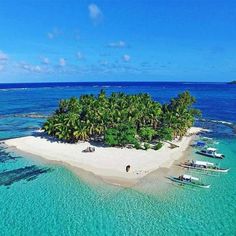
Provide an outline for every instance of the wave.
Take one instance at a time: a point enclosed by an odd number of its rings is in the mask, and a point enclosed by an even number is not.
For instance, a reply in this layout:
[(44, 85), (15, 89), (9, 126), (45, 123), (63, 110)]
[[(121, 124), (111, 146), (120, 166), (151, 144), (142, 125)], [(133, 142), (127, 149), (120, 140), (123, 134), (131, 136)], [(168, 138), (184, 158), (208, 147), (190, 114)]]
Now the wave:
[[(79, 86), (59, 86), (49, 87), (51, 86), (39, 87), (23, 88), (0, 88), (0, 92), (8, 92), (13, 91), (30, 90), (36, 90), (38, 89), (43, 90), (60, 89), (73, 89), (77, 88), (75, 89), (81, 88), (82, 90), (83, 86), (77, 85)], [(99, 87), (108, 88), (111, 86), (91, 86), (94, 87)]]
[(4, 88), (0, 88), (0, 91), (13, 91), (24, 90), (28, 90), (32, 88), (7, 88), (9, 89)]
[(198, 121), (203, 122), (207, 122), (211, 123), (220, 124), (227, 126), (233, 129), (234, 133), (236, 133), (236, 123), (231, 122), (227, 121), (220, 120), (208, 119), (200, 118), (202, 119), (197, 119)]
[(66, 86), (60, 87), (62, 86), (54, 87), (44, 86), (46, 87), (34, 87), (28, 88), (30, 87), (18, 88), (0, 88), (0, 91), (6, 92), (9, 91), (14, 91), (27, 90), (42, 89), (59, 89), (70, 88), (74, 86)]
[(48, 118), (48, 115), (36, 113), (26, 113), (24, 114), (12, 114), (0, 115), (0, 118), (7, 118), (11, 117), (26, 118), (36, 118), (34, 119), (41, 118)]
[(200, 118), (202, 119), (197, 119), (197, 120), (205, 122), (218, 123), (219, 124), (232, 125), (236, 125), (236, 124), (232, 123), (232, 122), (220, 120), (208, 119)]

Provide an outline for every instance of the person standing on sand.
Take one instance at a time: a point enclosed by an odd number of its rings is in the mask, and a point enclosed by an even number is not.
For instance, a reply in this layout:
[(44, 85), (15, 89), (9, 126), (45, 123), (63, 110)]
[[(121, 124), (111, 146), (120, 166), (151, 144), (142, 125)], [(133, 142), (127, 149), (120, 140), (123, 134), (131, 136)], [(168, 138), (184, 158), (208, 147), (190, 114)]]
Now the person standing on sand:
[(126, 168), (126, 172), (129, 172), (130, 168), (130, 165), (127, 165)]

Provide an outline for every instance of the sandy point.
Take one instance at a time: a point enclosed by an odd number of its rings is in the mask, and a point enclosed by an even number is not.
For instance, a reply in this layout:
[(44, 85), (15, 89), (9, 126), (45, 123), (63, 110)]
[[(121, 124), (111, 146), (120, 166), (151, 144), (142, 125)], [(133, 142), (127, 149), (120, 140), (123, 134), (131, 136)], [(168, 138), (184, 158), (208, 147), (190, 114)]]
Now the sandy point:
[[(159, 150), (140, 150), (124, 148), (108, 147), (97, 143), (81, 142), (74, 144), (60, 142), (46, 136), (42, 132), (31, 136), (9, 139), (2, 142), (9, 147), (13, 147), (20, 151), (40, 157), (48, 161), (60, 163), (69, 166), (91, 172), (95, 175), (98, 176), (106, 182), (123, 186), (131, 186), (137, 184), (143, 177), (156, 170), (166, 168), (170, 168), (176, 160), (180, 159), (186, 151), (193, 140), (198, 133), (206, 131), (198, 127), (192, 127), (184, 137), (180, 140), (171, 142), (179, 146), (175, 148), (170, 148), (170, 143), (164, 143), (163, 147)], [(95, 152), (87, 153), (82, 151), (89, 146), (95, 147)], [(125, 170), (128, 164), (130, 167), (129, 171)]]

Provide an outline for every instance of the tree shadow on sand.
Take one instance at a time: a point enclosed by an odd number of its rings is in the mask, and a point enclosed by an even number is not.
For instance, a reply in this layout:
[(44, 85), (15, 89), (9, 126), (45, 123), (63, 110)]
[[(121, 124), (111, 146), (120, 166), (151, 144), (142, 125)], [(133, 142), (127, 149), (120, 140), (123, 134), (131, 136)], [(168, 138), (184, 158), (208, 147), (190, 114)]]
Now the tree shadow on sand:
[[(53, 143), (58, 142), (56, 143), (61, 143), (68, 144), (68, 142), (61, 140), (58, 139), (52, 136), (50, 136), (44, 132), (39, 132), (37, 131), (32, 133), (32, 136), (42, 138), (40, 139), (45, 139), (50, 142)], [(109, 146), (105, 144), (105, 143), (101, 141), (96, 141), (91, 140), (87, 141), (79, 141), (76, 143), (71, 142), (71, 144), (74, 144), (87, 142), (91, 144), (92, 146), (99, 147), (109, 147)]]
[(22, 180), (30, 181), (34, 180), (40, 175), (51, 171), (53, 169), (47, 168), (41, 168), (35, 165), (30, 165), (32, 166), (27, 166), (25, 167), (12, 170), (6, 171), (0, 173), (0, 186), (9, 186), (16, 182), (18, 182)]

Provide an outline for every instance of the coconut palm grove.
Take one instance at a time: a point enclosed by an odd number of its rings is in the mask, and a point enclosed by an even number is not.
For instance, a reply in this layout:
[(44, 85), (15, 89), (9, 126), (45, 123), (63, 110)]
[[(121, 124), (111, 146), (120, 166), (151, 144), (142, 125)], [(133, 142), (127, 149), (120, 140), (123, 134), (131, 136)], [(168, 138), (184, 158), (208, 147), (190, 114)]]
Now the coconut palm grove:
[(195, 98), (187, 91), (180, 94), (174, 98), (167, 104), (161, 104), (153, 99), (147, 94), (128, 95), (124, 93), (113, 93), (108, 97), (103, 89), (97, 96), (91, 95), (83, 95), (79, 98), (73, 97), (59, 102), (59, 106), (54, 113), (47, 120), (43, 125), (43, 129), (47, 134), (65, 142), (74, 143), (78, 141), (101, 141), (110, 146), (130, 146), (139, 149), (147, 149), (152, 148), (158, 150), (162, 145), (162, 141), (172, 140), (174, 138), (179, 138), (183, 137), (188, 129), (193, 125), (194, 117), (200, 115), (200, 111), (191, 107), (195, 102)]
[(195, 98), (191, 96), (188, 91), (179, 94), (178, 97), (174, 98), (167, 104), (162, 105), (158, 102), (154, 101), (148, 94), (144, 94), (128, 95), (124, 93), (113, 93), (108, 97), (103, 89), (98, 96), (90, 95), (82, 95), (79, 99), (75, 97), (60, 101), (58, 108), (52, 116), (48, 118), (43, 127), (44, 131), (49, 135), (65, 142), (74, 143), (78, 141), (103, 141), (109, 146), (123, 146), (130, 145), (138, 149), (147, 149), (152, 148), (158, 150), (162, 145), (162, 141), (172, 140), (174, 138), (179, 138), (183, 137), (187, 130), (193, 125), (194, 117), (200, 115), (200, 111), (191, 107), (195, 102)]

